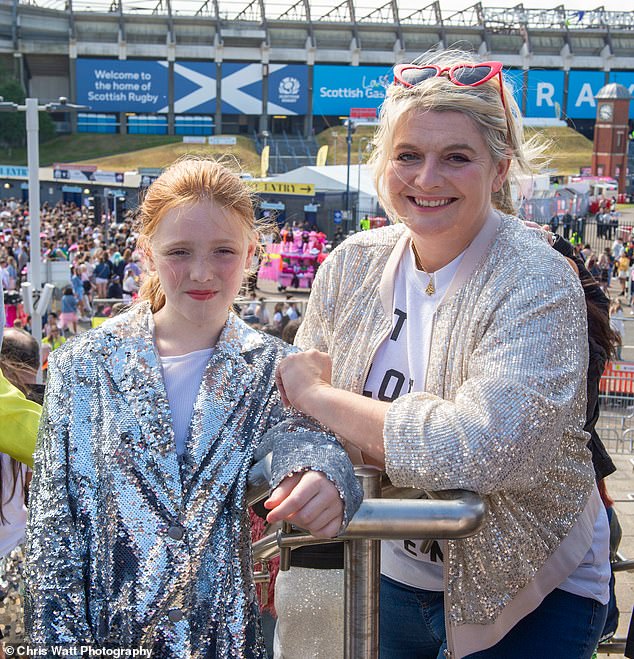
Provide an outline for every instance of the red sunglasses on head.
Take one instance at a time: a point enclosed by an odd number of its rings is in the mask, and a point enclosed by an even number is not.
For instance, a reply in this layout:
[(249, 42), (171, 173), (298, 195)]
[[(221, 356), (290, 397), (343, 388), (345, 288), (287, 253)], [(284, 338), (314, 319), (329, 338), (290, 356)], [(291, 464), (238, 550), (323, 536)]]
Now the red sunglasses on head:
[(394, 83), (409, 87), (414, 87), (430, 79), (447, 74), (448, 79), (457, 86), (476, 87), (487, 82), (496, 76), (499, 76), (499, 87), (502, 104), (506, 110), (504, 95), (502, 75), (502, 63), (498, 61), (477, 63), (459, 63), (449, 67), (440, 67), (433, 64), (427, 65), (401, 64), (394, 67)]

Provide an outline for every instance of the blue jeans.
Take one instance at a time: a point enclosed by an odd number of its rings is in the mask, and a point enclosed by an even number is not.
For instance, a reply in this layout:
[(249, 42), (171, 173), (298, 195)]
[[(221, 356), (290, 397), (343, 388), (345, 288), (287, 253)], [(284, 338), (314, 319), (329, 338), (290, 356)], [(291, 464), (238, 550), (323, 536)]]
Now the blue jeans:
[[(597, 644), (606, 619), (607, 605), (557, 589), (548, 595), (537, 609), (524, 618), (496, 645), (486, 650), (469, 655), (468, 659), (531, 659), (538, 657), (556, 657), (560, 659), (590, 659)], [(380, 598), (380, 659), (442, 659), (446, 645), (443, 593), (419, 590), (396, 582), (382, 575)]]

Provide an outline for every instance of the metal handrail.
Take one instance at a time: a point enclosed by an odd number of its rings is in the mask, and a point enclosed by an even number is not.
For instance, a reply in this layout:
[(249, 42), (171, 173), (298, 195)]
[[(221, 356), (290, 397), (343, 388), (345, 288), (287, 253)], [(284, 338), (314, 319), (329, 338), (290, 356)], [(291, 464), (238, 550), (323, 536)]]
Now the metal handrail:
[[(344, 655), (346, 659), (361, 657), (370, 659), (378, 658), (378, 630), (380, 563), (380, 539), (459, 539), (475, 534), (483, 525), (487, 509), (483, 498), (472, 492), (460, 490), (426, 493), (420, 490), (396, 488), (389, 483), (381, 487), (382, 472), (375, 468), (365, 466), (354, 468), (364, 491), (364, 500), (344, 532), (334, 539), (319, 539), (303, 531), (292, 530), (291, 524), (283, 523), (282, 529), (252, 544), (254, 561), (266, 563), (279, 553), (281, 570), (290, 569), (290, 549), (301, 546), (339, 542), (344, 542)], [(249, 474), (248, 503), (252, 504), (267, 495), (270, 472), (270, 454), (266, 463), (257, 463)], [(265, 570), (257, 575), (258, 582), (265, 579)], [(382, 499), (380, 495), (400, 498)], [(421, 495), (433, 497), (421, 499)]]

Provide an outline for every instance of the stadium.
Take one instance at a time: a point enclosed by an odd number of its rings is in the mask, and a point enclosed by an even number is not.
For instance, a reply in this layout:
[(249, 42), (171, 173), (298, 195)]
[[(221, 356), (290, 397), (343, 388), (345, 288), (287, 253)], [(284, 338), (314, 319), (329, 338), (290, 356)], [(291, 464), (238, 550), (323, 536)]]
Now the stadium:
[[(591, 140), (597, 110), (595, 96), (607, 83), (618, 82), (634, 93), (634, 18), (631, 12), (596, 10), (508, 8), (483, 7), (480, 3), (458, 12), (448, 12), (437, 2), (416, 9), (409, 0), (393, 0), (375, 8), (367, 6), (371, 0), (345, 1), (338, 5), (302, 0), (295, 2), (180, 0), (90, 2), (73, 0), (0, 0), (0, 68), (20, 81), (27, 94), (44, 104), (57, 101), (61, 95), (81, 107), (79, 112), (66, 112), (58, 105), (51, 115), (59, 134), (115, 134), (137, 136), (180, 136), (190, 142), (214, 140), (217, 148), (231, 151), (237, 136), (257, 156), (269, 145), (268, 174), (280, 175), (305, 169), (301, 177), (290, 173), (287, 182), (305, 184), (313, 181), (320, 134), (329, 136), (329, 164), (340, 164), (335, 181), (327, 181), (307, 196), (330, 218), (335, 209), (350, 209), (350, 187), (358, 189), (356, 217), (376, 213), (376, 204), (360, 192), (367, 175), (359, 169), (350, 173), (350, 165), (363, 162), (362, 146), (370, 141), (370, 132), (357, 131), (353, 142), (345, 127), (348, 116), (362, 116), (372, 125), (395, 63), (413, 61), (422, 51), (456, 45), (486, 59), (501, 60), (527, 124), (546, 126), (567, 124)], [(139, 171), (139, 180), (123, 179), (124, 168), (114, 166), (120, 179), (96, 181), (91, 185), (115, 212), (117, 200), (127, 209), (134, 205), (139, 183), (150, 182), (158, 171)], [(303, 216), (306, 211), (305, 198), (261, 190), (265, 210)], [(78, 185), (56, 185), (42, 188), (43, 199), (86, 203), (93, 191)], [(17, 183), (27, 195), (26, 172), (3, 169), (3, 195), (14, 194)], [(59, 171), (45, 180), (78, 178)], [(634, 102), (630, 108), (630, 119), (634, 118)]]
[(354, 108), (377, 108), (382, 100), (384, 83), (393, 64), (409, 61), (428, 49), (457, 44), (487, 58), (503, 61), (506, 75), (513, 79), (519, 106), (526, 117), (540, 119), (564, 118), (590, 137), (596, 110), (593, 96), (608, 82), (618, 82), (634, 90), (634, 16), (632, 12), (582, 11), (560, 7), (548, 10), (526, 8), (521, 4), (511, 8), (485, 8), (480, 4), (449, 14), (438, 1), (417, 10), (395, 0), (373, 9), (349, 0), (335, 6), (299, 0), (295, 4), (254, 0), (250, 4), (204, 0), (98, 0), (91, 2), (72, 0), (0, 1), (0, 65), (21, 80), (28, 94), (46, 103), (62, 96), (91, 109), (81, 114), (55, 115), (59, 131), (177, 134), (283, 134), (307, 137), (341, 121)]

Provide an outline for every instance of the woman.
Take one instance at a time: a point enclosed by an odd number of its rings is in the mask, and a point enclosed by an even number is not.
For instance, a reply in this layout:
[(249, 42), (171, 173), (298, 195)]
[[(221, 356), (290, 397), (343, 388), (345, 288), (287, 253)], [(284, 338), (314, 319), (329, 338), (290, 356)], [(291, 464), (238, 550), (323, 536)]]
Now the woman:
[(290, 350), (282, 343), (250, 328), (229, 311), (258, 242), (251, 193), (242, 180), (215, 161), (185, 159), (168, 168), (150, 187), (140, 209), (140, 238), (151, 271), (140, 292), (141, 302), (92, 331), (79, 335), (51, 355), (43, 416), (35, 458), (27, 540), (27, 628), (31, 643), (48, 646), (144, 647), (156, 658), (264, 657), (253, 584), (245, 482), (255, 454), (273, 450), (271, 495), (265, 504), (271, 524), (289, 518), (320, 536), (334, 536), (355, 510), (361, 496), (349, 460), (336, 440), (308, 419), (283, 410), (273, 382), (276, 364)]
[[(508, 175), (511, 167), (530, 171), (531, 151), (523, 142), (519, 112), (497, 62), (479, 64), (463, 52), (447, 51), (428, 55), (416, 65), (398, 65), (382, 109), (373, 158), (377, 188), (383, 206), (397, 225), (352, 236), (321, 265), (296, 343), (309, 352), (290, 356), (281, 363), (278, 377), (285, 400), (339, 434), (356, 458), (384, 466), (393, 484), (429, 490), (464, 488), (481, 493), (489, 509), (483, 528), (471, 538), (423, 546), (416, 539), (382, 543), (381, 656), (385, 658), (450, 656), (489, 659), (547, 656), (569, 659), (591, 658), (605, 619), (609, 577), (607, 518), (596, 487), (584, 429), (587, 346), (586, 317), (583, 293), (573, 268), (543, 240), (514, 217)], [(281, 630), (282, 657), (287, 636)], [(281, 617), (287, 610), (275, 601)]]

